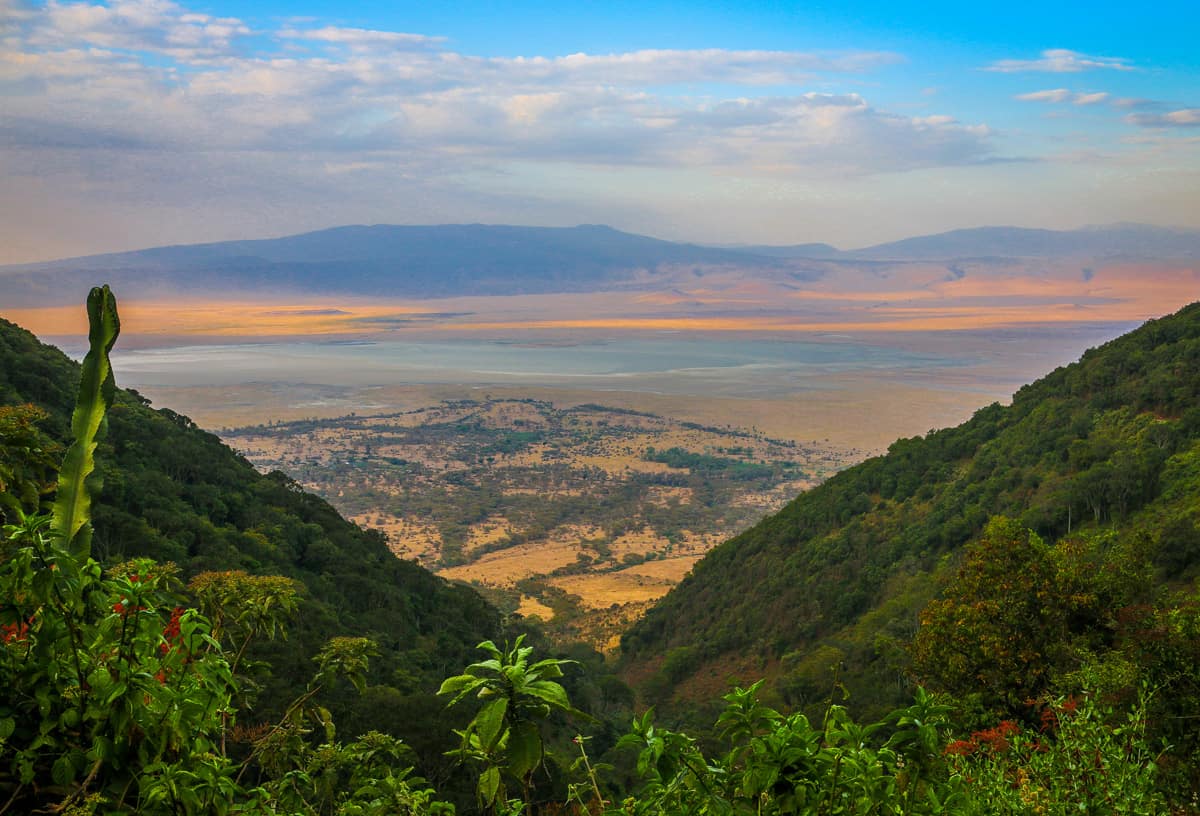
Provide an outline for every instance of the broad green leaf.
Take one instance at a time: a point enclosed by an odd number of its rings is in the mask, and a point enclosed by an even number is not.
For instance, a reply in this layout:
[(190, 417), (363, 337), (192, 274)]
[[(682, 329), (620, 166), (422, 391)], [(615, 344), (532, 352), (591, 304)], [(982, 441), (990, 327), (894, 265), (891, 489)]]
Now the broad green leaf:
[(486, 651), (490, 654), (497, 660), (501, 659), (502, 654), (493, 641), (489, 640), (486, 640), (478, 644), (476, 648)]
[(542, 742), (540, 734), (536, 725), (529, 721), (522, 721), (512, 727), (508, 742), (509, 770), (514, 776), (523, 779), (537, 767), (542, 757)]
[(455, 697), (446, 705), (450, 708), (479, 687), (484, 685), (486, 681), (469, 675), (461, 675), (446, 679), (438, 691), (438, 695), (455, 694)]
[(51, 770), (51, 776), (56, 785), (65, 786), (72, 782), (75, 776), (75, 769), (68, 755), (61, 755), (54, 763)]
[(563, 710), (570, 710), (569, 699), (565, 690), (561, 685), (553, 681), (544, 680), (530, 683), (522, 690), (528, 695), (535, 697), (556, 708)]
[(58, 490), (53, 509), (52, 531), (77, 555), (89, 553), (91, 540), (90, 508), (92, 494), (99, 491), (98, 477), (93, 473), (95, 466), (94, 451), (106, 428), (106, 415), (115, 395), (115, 383), (108, 355), (119, 334), (120, 324), (115, 301), (109, 286), (92, 288), (88, 296), (87, 307), (89, 322), (89, 350), (83, 362), (80, 385), (72, 420), (72, 432), (74, 439), (65, 456), (58, 477)]
[(500, 782), (500, 771), (498, 767), (493, 766), (486, 769), (480, 777), (478, 785), (478, 789), (479, 795), (485, 806), (490, 806), (496, 798)]
[(88, 758), (93, 760), (108, 761), (114, 756), (114, 747), (112, 743), (108, 738), (102, 736), (98, 736), (94, 738), (91, 749), (88, 753)]
[(476, 716), (474, 720), (475, 729), (485, 750), (490, 751), (496, 744), (503, 728), (505, 714), (507, 710), (508, 699), (504, 697), (499, 697), (482, 708)]

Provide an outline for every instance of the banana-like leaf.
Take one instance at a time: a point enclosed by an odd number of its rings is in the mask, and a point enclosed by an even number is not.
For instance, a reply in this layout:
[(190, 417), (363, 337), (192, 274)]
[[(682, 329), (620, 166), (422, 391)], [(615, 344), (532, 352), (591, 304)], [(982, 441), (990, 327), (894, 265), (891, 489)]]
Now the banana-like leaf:
[(68, 545), (73, 554), (86, 556), (91, 551), (91, 498), (100, 488), (98, 473), (94, 474), (94, 450), (106, 430), (106, 415), (115, 395), (115, 383), (108, 355), (119, 334), (120, 326), (115, 299), (108, 286), (92, 288), (87, 300), (89, 324), (89, 350), (83, 363), (80, 385), (72, 419), (73, 441), (64, 458), (58, 477), (58, 488), (53, 510), (52, 532)]

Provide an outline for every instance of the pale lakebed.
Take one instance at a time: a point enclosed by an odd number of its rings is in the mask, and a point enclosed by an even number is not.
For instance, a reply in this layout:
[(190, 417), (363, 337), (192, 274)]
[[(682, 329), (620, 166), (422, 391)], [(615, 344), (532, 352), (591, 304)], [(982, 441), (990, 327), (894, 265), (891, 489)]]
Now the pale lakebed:
[[(1124, 333), (1129, 325), (1096, 324), (970, 332), (908, 332), (895, 334), (747, 336), (670, 332), (631, 336), (617, 333), (556, 335), (534, 333), (484, 338), (411, 337), (345, 341), (290, 339), (285, 342), (203, 342), (157, 346), (144, 335), (112, 353), (118, 385), (137, 389), (160, 405), (190, 416), (204, 427), (217, 428), (308, 417), (391, 412), (479, 394), (480, 390), (566, 402), (591, 402), (653, 412), (699, 422), (759, 427), (789, 439), (826, 438), (848, 447), (878, 450), (895, 438), (961, 422), (982, 405), (1008, 399), (1017, 388), (1076, 358), (1087, 348)], [(62, 344), (77, 360), (83, 352), (76, 340)]]

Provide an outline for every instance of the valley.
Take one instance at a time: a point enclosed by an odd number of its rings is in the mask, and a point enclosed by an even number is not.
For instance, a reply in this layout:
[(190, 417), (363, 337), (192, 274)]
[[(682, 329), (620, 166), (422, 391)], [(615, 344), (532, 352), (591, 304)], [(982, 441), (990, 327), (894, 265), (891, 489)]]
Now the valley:
[(889, 3), (282, 4), (140, 0), (0, 1), (0, 815), (115, 816), (1200, 816), (1200, 59), (1200, 3), (1146, 7)]
[(865, 451), (814, 440), (782, 439), (731, 425), (707, 425), (614, 406), (482, 395), (386, 414), (285, 421), (227, 430), (222, 437), (263, 471), (280, 469), (363, 527), (383, 531), (397, 557), (416, 561), (447, 578), (477, 587), (504, 612), (540, 617), (563, 642), (582, 638), (603, 651), (612, 651), (624, 629), (681, 579), (703, 554), (847, 465), (864, 458)]

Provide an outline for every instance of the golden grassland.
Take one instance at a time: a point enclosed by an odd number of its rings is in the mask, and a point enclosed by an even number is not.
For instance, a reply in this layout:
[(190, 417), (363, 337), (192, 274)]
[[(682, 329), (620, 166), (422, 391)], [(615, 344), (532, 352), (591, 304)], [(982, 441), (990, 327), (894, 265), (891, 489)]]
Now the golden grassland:
[[(861, 457), (865, 453), (811, 440), (799, 445), (757, 433), (683, 424), (678, 420), (602, 408), (592, 402), (567, 404), (571, 410), (491, 394), (489, 399), (429, 405), (406, 414), (345, 417), (325, 423), (303, 423), (294, 429), (257, 426), (226, 433), (227, 440), (262, 468), (282, 468), (308, 488), (326, 496), (356, 523), (385, 532), (396, 556), (417, 560), (446, 578), (517, 596), (516, 612), (551, 620), (556, 610), (543, 598), (532, 598), (524, 579), (534, 579), (575, 599), (575, 630), (601, 648), (613, 648), (618, 631), (681, 580), (704, 553), (758, 518), (777, 509), (823, 476)], [(570, 522), (533, 535), (501, 509), (471, 521), (458, 544), (454, 562), (445, 563), (444, 519), (406, 508), (401, 497), (428, 489), (453, 498), (469, 489), (450, 477), (459, 472), (510, 497), (532, 498), (538, 504), (569, 496), (590, 496), (594, 485), (631, 484), (638, 474), (685, 476), (688, 471), (644, 458), (651, 447), (739, 457), (743, 462), (795, 462), (807, 474), (774, 480), (765, 490), (760, 482), (730, 483), (732, 492), (705, 530), (678, 529), (667, 536), (647, 522), (629, 527), (630, 515), (615, 520), (625, 528), (615, 532), (598, 523)], [(514, 450), (492, 454), (481, 464), (478, 441), (448, 430), (464, 423), (471, 428), (549, 430), (546, 436)], [(646, 505), (673, 512), (698, 500), (691, 486), (651, 484), (641, 494)], [(398, 469), (362, 467), (370, 455), (410, 463)], [(573, 486), (557, 481), (570, 473), (592, 474)], [(399, 428), (413, 428), (415, 437), (398, 437)], [(423, 441), (427, 432), (441, 441)]]

